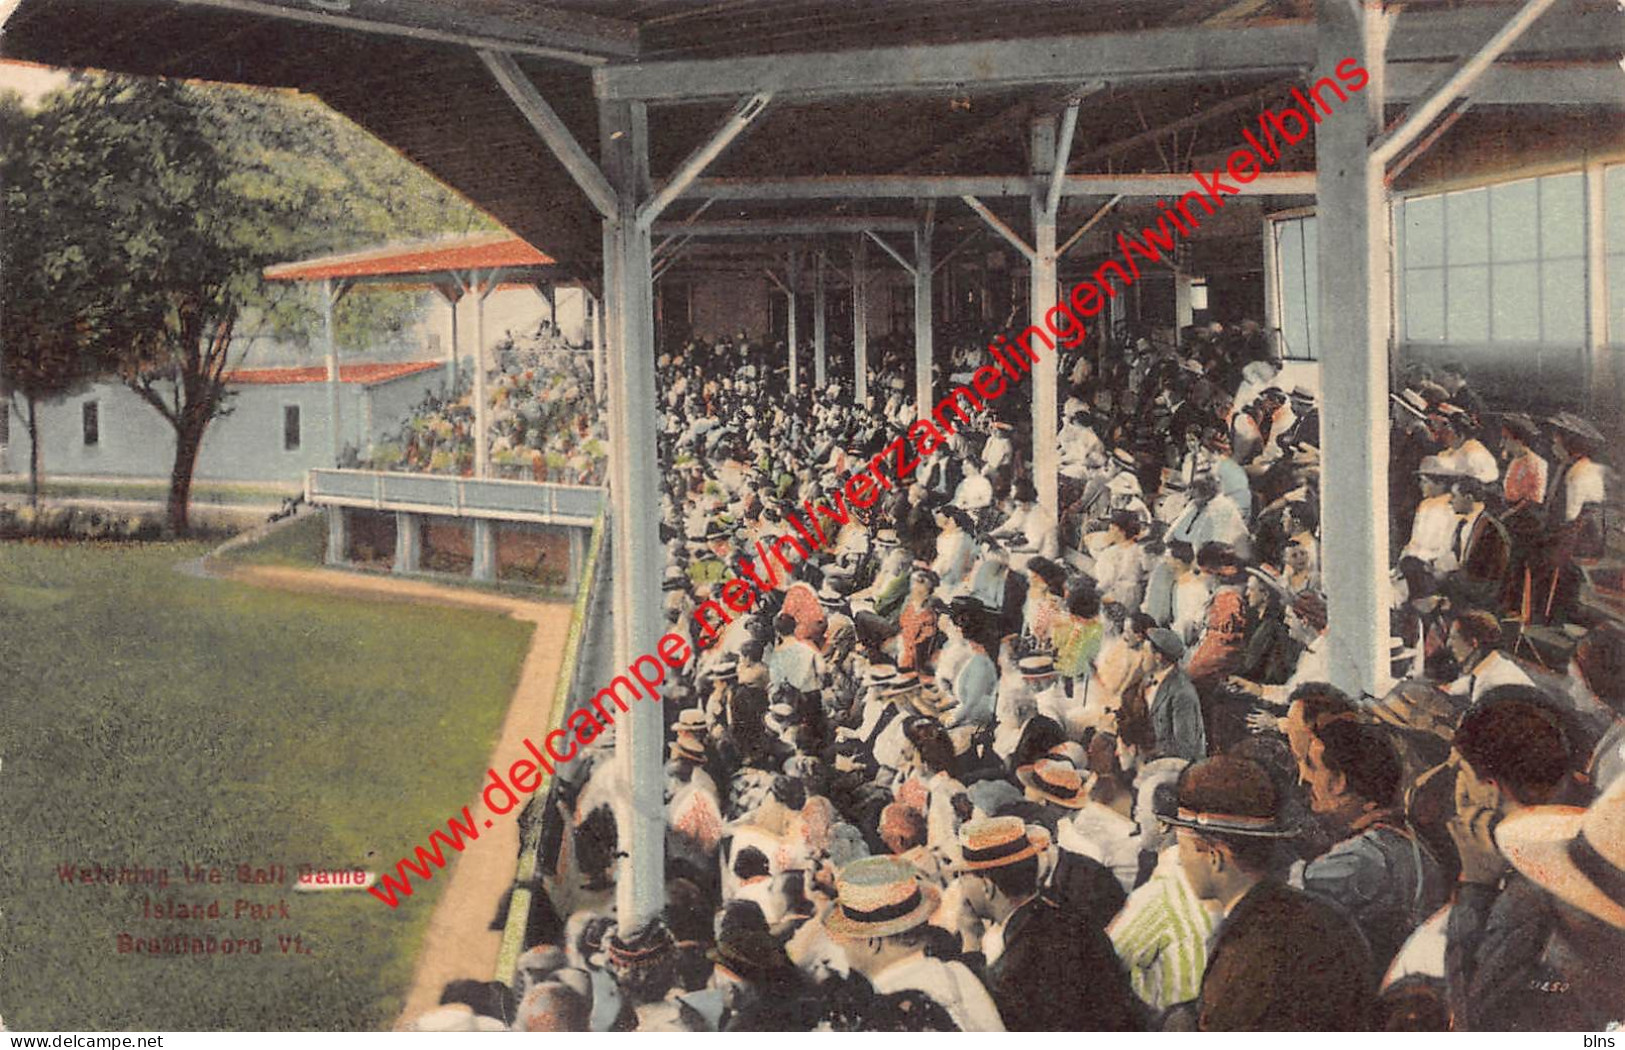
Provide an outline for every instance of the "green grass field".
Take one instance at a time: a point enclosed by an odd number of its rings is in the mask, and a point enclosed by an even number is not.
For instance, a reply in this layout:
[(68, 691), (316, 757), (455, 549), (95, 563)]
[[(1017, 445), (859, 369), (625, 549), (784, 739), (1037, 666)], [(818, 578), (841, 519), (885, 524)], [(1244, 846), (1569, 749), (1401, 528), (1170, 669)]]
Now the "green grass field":
[[(0, 544), (0, 1012), (12, 1030), (383, 1029), (394, 1021), (443, 878), (392, 911), (364, 892), (293, 893), (290, 886), (180, 885), (181, 867), (298, 866), (385, 868), (472, 793), (518, 677), (531, 626), (491, 614), (286, 594), (178, 574), (173, 565), (204, 553), (200, 544), (125, 546)], [(261, 939), (261, 954), (159, 956), (118, 953), (118, 933)], [(168, 868), (170, 887), (64, 883), (58, 867)], [(143, 919), (145, 898), (193, 906), (220, 900), (222, 919)], [(286, 899), (288, 919), (233, 919), (237, 899), (274, 911)], [(277, 935), (296, 935), (311, 953), (283, 953)]]
[[(167, 482), (136, 479), (124, 481), (108, 481), (73, 479), (57, 481), (47, 477), (42, 484), (41, 495), (47, 498), (76, 498), (164, 502), (167, 498)], [(300, 490), (298, 485), (257, 485), (249, 483), (214, 482), (195, 482), (191, 494), (191, 501), (193, 505), (251, 504), (280, 505), (283, 498), (294, 495)], [(27, 496), (28, 484), (25, 479), (0, 481), (0, 495), (11, 496), (14, 504), (18, 495)]]

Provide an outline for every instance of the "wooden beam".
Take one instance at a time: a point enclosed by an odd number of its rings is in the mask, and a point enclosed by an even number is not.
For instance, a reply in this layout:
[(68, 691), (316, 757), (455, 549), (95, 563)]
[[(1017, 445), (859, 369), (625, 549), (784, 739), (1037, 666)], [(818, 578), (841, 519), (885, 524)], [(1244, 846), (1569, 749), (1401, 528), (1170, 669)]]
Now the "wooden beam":
[[(1578, 61), (1570, 63), (1544, 65), (1498, 64), (1484, 71), (1481, 77), (1467, 89), (1466, 96), (1475, 106), (1512, 105), (1586, 106), (1617, 108), (1625, 106), (1625, 73), (1616, 61)], [(1386, 99), (1391, 102), (1415, 102), (1429, 95), (1449, 76), (1453, 67), (1446, 63), (1389, 63)]]
[(876, 48), (814, 54), (803, 53), (692, 60), (670, 60), (606, 66), (594, 69), (595, 89), (600, 98), (670, 103), (743, 95), (765, 90), (802, 98), (957, 91), (970, 87), (984, 88), (1076, 83), (1081, 74), (1114, 83), (1144, 79), (1210, 78), (1228, 74), (1304, 71), (1314, 62), (1314, 27), (1305, 22), (1213, 32), (1187, 28)]
[(1441, 86), (1417, 101), (1396, 126), (1384, 133), (1371, 147), (1374, 163), (1386, 164), (1418, 137), (1489, 69), (1494, 62), (1548, 10), (1555, 4), (1557, 0), (1527, 0), (1516, 13), (1509, 19), (1476, 51), (1462, 60)]
[(652, 224), (672, 202), (688, 190), (708, 166), (718, 158), (761, 114), (772, 98), (772, 94), (763, 92), (740, 101), (718, 129), (683, 161), (664, 184), (639, 208), (637, 221), (644, 226)]
[(1098, 209), (1070, 236), (1059, 246), (1056, 253), (1058, 257), (1063, 256), (1092, 228), (1100, 221), (1123, 199), (1121, 195), (1116, 195), (1111, 198)]
[[(868, 229), (863, 232), (886, 252), (912, 277), (917, 277), (916, 267), (906, 259), (894, 248), (872, 229)], [(911, 224), (910, 231), (917, 233), (918, 229)]]
[[(974, 196), (980, 198), (1027, 197), (1046, 188), (1048, 180), (1026, 175), (946, 176), (893, 175), (868, 175), (860, 176), (801, 176), (761, 179), (728, 178), (698, 179), (689, 188), (686, 194), (727, 200), (872, 199), (912, 199)], [(1156, 196), (1186, 192), (1194, 187), (1190, 174), (1067, 174), (1061, 181), (1062, 196)], [(1253, 182), (1236, 186), (1241, 195), (1280, 195), (1314, 193), (1314, 172), (1263, 172)]]
[(554, 10), (535, 5), (507, 5), (502, 16), (468, 10), (469, 5), (421, 0), (346, 0), (342, 3), (290, 0), (175, 0), (182, 5), (215, 9), (352, 31), (503, 51), (588, 65), (602, 65), (613, 57), (635, 57), (639, 52), (637, 24), (628, 21), (594, 15)]
[(498, 83), (604, 218), (612, 218), (616, 215), (618, 196), (597, 164), (586, 152), (562, 120), (545, 100), (511, 55), (481, 50), (480, 57)]
[(965, 195), (961, 199), (990, 226), (1026, 257), (1030, 262), (1035, 256), (1034, 248), (1030, 245), (981, 201), (972, 195)]
[(870, 230), (897, 232), (912, 232), (916, 224), (908, 218), (841, 216), (837, 217), (812, 217), (799, 219), (751, 220), (711, 220), (692, 223), (656, 223), (652, 229), (655, 234), (684, 232), (703, 237), (765, 237), (849, 233), (860, 233)]
[[(1076, 83), (1081, 73), (1117, 85), (1137, 82), (1166, 83), (1241, 75), (1306, 74), (1317, 62), (1315, 23), (1303, 20), (1257, 25), (1175, 28), (862, 49), (844, 51), (611, 64), (593, 69), (595, 89), (601, 99), (638, 99), (667, 104), (746, 95), (766, 89), (797, 98), (955, 92), (962, 90)], [(1389, 62), (1460, 60), (1464, 41), (1487, 40), (1507, 19), (1502, 5), (1481, 4), (1455, 9), (1407, 9), (1399, 17), (1387, 57)], [(1544, 20), (1507, 50), (1507, 55), (1540, 59), (1591, 54), (1617, 46), (1623, 22), (1612, 4), (1589, 9), (1571, 0), (1561, 18)]]

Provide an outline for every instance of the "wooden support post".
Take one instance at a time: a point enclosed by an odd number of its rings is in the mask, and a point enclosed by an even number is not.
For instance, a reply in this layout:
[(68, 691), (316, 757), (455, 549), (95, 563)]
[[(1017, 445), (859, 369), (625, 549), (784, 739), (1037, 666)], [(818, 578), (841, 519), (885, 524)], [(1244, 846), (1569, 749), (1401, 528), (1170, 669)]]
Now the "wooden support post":
[(933, 361), (933, 278), (931, 260), (934, 219), (934, 207), (928, 205), (925, 219), (915, 234), (914, 271), (915, 387), (917, 413), (920, 419), (929, 419), (933, 403), (932, 365)]
[(1324, 119), (1315, 132), (1320, 274), (1338, 276), (1320, 282), (1320, 345), (1338, 349), (1322, 355), (1322, 494), (1322, 556), (1329, 617), (1327, 644), (1330, 681), (1351, 695), (1383, 694), (1389, 681), (1389, 581), (1388, 418), (1390, 311), (1388, 212), (1383, 166), (1367, 145), (1382, 126), (1386, 21), (1382, 11), (1337, 0), (1317, 0), (1320, 75), (1332, 75), (1336, 62), (1359, 55), (1372, 79), (1356, 103), (1338, 107)]
[(815, 383), (821, 393), (826, 387), (827, 382), (826, 371), (826, 266), (824, 256), (821, 251), (816, 257), (814, 280), (813, 328)]
[[(1059, 520), (1058, 492), (1057, 401), (1059, 344), (1048, 350), (1036, 335), (1030, 343), (1037, 358), (1032, 365), (1031, 399), (1033, 432), (1032, 469), (1040, 505)], [(1056, 211), (1048, 207), (1053, 195), (1037, 190), (1030, 201), (1035, 233), (1030, 259), (1029, 324), (1047, 333), (1045, 317), (1057, 302), (1057, 264)], [(1054, 120), (1042, 117), (1031, 124), (1034, 176), (1048, 176), (1056, 154)], [(1034, 180), (1043, 185), (1045, 179)]]
[[(640, 656), (656, 652), (664, 623), (659, 593), (665, 554), (659, 541), (657, 513), (661, 491), (656, 440), (657, 423), (649, 409), (656, 404), (652, 254), (649, 226), (636, 221), (648, 167), (647, 121), (641, 103), (602, 102), (599, 109), (601, 157), (606, 175), (618, 198), (618, 212), (605, 223), (606, 292), (612, 309), (609, 320), (614, 361), (611, 371), (612, 432), (618, 438), (611, 443), (615, 511), (612, 521), (616, 622), (615, 665), (624, 667)], [(617, 806), (620, 848), (626, 853), (618, 871), (616, 893), (618, 925), (622, 936), (629, 936), (660, 915), (664, 902), (664, 717), (659, 703), (645, 697), (621, 715), (616, 727), (616, 757), (625, 779)]]
[(867, 342), (868, 320), (868, 277), (866, 263), (868, 238), (860, 233), (856, 237), (852, 260), (851, 293), (853, 312), (854, 392), (856, 405), (866, 405), (868, 398), (868, 363)]

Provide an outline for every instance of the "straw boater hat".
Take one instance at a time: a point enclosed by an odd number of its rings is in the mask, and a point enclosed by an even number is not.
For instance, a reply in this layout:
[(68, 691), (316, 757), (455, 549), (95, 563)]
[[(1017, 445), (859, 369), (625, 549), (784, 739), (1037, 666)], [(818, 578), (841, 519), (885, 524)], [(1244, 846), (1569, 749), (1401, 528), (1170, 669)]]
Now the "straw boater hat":
[(834, 588), (831, 583), (826, 580), (817, 595), (820, 605), (828, 609), (838, 608), (846, 602), (846, 597)]
[(971, 872), (1011, 865), (1037, 855), (1048, 845), (1047, 834), (1041, 841), (1033, 835), (1023, 820), (1017, 816), (1003, 816), (968, 822), (960, 828), (959, 843), (963, 860), (959, 867), (960, 871)]
[(1397, 684), (1383, 699), (1365, 708), (1365, 713), (1372, 721), (1399, 729), (1431, 734), (1447, 741), (1452, 739), (1462, 711), (1449, 695), (1427, 682), (1420, 680), (1410, 680)]
[(703, 732), (709, 727), (710, 721), (704, 710), (697, 707), (690, 707), (682, 710), (679, 714), (675, 724), (678, 732)]
[(836, 880), (838, 902), (824, 919), (825, 928), (835, 936), (855, 939), (891, 936), (906, 932), (925, 923), (940, 904), (941, 892), (935, 887), (921, 882), (913, 865), (897, 857), (881, 856), (855, 860), (840, 871)]
[(1020, 674), (1024, 679), (1035, 679), (1049, 677), (1055, 674), (1054, 661), (1050, 655), (1039, 654), (1020, 659), (1018, 666)]
[(1070, 763), (1046, 759), (1041, 759), (1033, 765), (1017, 769), (1017, 778), (1025, 789), (1027, 797), (1034, 801), (1053, 804), (1070, 809), (1082, 809), (1088, 802), (1082, 773)]
[(1535, 806), (1506, 818), (1494, 832), (1499, 850), (1517, 870), (1564, 902), (1619, 929), (1625, 929), (1625, 778), (1619, 779), (1587, 809), (1564, 806)]
[(1156, 814), (1163, 823), (1207, 833), (1249, 837), (1281, 838), (1293, 836), (1296, 830), (1282, 823), (1277, 794), (1269, 775), (1262, 766), (1248, 759), (1222, 754), (1191, 764), (1181, 774), (1178, 781), (1176, 810)]
[(688, 732), (679, 732), (674, 742), (671, 746), (671, 758), (685, 759), (699, 763), (703, 763), (707, 757), (703, 742), (693, 734)]
[(898, 535), (894, 528), (883, 528), (878, 531), (873, 542), (878, 546), (885, 547), (895, 547), (900, 546)]
[(1445, 478), (1460, 476), (1461, 472), (1456, 466), (1443, 460), (1439, 456), (1431, 455), (1423, 458), (1416, 471), (1417, 475)]

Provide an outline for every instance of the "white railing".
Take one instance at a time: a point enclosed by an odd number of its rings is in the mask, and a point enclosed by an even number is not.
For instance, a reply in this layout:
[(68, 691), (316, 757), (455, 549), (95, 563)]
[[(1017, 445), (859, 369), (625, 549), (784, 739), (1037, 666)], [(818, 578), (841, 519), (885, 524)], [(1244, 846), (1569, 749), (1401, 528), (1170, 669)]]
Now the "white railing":
[(306, 474), (305, 495), (310, 504), (459, 517), (575, 525), (590, 528), (605, 504), (606, 490), (600, 487), (345, 469), (313, 469)]

